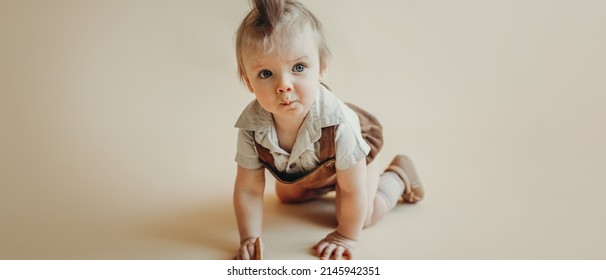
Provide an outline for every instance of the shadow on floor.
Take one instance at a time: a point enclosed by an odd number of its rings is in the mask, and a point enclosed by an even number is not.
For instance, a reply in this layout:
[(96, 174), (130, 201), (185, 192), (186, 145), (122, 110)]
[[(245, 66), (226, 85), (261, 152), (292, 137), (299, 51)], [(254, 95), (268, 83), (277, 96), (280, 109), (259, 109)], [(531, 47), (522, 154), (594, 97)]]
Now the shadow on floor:
[(334, 196), (327, 195), (309, 202), (293, 204), (286, 204), (282, 203), (276, 198), (271, 198), (266, 199), (266, 214), (273, 216), (279, 216), (283, 219), (295, 219), (303, 221), (324, 227), (331, 228), (335, 228), (337, 225)]
[(200, 254), (201, 257), (216, 256), (209, 259), (232, 259), (238, 244), (238, 235), (237, 226), (233, 210), (232, 205), (228, 203), (207, 203), (180, 211), (174, 211), (171, 213), (153, 220), (141, 229), (143, 234), (150, 237), (185, 243), (193, 246), (192, 250), (204, 250)]

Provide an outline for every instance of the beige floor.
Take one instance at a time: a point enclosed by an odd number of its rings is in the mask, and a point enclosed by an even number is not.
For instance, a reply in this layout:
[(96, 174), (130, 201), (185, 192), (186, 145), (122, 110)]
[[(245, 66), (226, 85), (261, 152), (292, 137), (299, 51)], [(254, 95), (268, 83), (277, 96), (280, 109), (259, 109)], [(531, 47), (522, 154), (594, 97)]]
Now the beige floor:
[[(328, 82), (338, 95), (375, 113), (385, 125), (386, 144), (380, 161), (385, 165), (395, 153), (407, 153), (414, 159), (427, 190), (427, 199), (416, 206), (402, 205), (373, 228), (364, 231), (355, 256), (360, 259), (606, 259), (606, 180), (604, 174), (606, 131), (606, 1), (561, 1), (373, 1), (374, 7), (362, 1), (304, 1), (325, 24), (333, 53)], [(239, 240), (231, 204), (236, 130), (232, 127), (241, 109), (253, 98), (237, 81), (233, 52), (234, 31), (248, 8), (247, 1), (26, 1), (0, 1), (0, 259), (226, 259), (232, 256)], [(334, 207), (330, 198), (303, 205), (282, 205), (276, 200), (272, 186), (267, 188), (264, 235), (267, 259), (314, 259), (308, 248), (334, 227)]]

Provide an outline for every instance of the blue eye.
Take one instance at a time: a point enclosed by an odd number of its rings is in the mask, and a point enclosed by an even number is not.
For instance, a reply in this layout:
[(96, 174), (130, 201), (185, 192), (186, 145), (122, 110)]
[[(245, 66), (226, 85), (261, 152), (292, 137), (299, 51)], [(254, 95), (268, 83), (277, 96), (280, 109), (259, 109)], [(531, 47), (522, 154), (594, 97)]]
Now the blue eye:
[(305, 70), (306, 66), (302, 64), (297, 64), (293, 67), (293, 71), (296, 72), (303, 72)]
[(274, 74), (271, 71), (267, 70), (263, 70), (259, 73), (259, 77), (263, 79), (266, 79), (272, 76)]

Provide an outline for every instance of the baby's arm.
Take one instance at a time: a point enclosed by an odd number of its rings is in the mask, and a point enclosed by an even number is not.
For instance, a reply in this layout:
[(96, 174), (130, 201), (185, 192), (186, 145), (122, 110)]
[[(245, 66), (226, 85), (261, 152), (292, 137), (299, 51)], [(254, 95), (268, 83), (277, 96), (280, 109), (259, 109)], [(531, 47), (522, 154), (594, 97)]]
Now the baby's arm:
[(263, 196), (265, 184), (264, 170), (263, 168), (252, 170), (238, 166), (233, 199), (234, 205), (240, 237), (241, 246), (236, 255), (236, 259), (241, 259), (245, 260), (252, 259), (255, 253), (254, 244), (255, 239), (261, 235), (262, 228), (263, 208)]
[(368, 200), (366, 183), (367, 185), (366, 173), (367, 171), (365, 159), (362, 159), (352, 167), (341, 171), (337, 170), (338, 193), (336, 199), (338, 200), (337, 209), (339, 223), (336, 231), (330, 234), (314, 246), (318, 256), (322, 259), (329, 259), (333, 258), (338, 259), (342, 258), (347, 259), (351, 259), (351, 251), (362, 229), (366, 217)]

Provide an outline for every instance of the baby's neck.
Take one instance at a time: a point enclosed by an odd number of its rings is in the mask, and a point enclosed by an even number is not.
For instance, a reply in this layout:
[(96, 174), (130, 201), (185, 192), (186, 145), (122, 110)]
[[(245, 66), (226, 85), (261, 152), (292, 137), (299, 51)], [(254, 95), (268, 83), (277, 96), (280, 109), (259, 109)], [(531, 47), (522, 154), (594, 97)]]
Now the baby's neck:
[(296, 139), (299, 130), (304, 121), (305, 117), (301, 118), (276, 118), (274, 115), (274, 122), (276, 129), (277, 134), (280, 147), (286, 151), (290, 153), (296, 141)]

